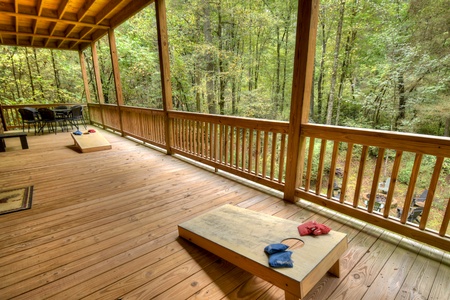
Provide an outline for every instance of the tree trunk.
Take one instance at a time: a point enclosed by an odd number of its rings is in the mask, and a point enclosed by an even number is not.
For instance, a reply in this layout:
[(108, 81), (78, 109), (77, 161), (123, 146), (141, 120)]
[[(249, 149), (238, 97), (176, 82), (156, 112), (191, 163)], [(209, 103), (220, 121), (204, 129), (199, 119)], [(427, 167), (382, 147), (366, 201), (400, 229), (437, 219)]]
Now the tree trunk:
[(225, 75), (226, 71), (225, 70), (225, 64), (222, 53), (225, 51), (223, 43), (223, 35), (222, 20), (221, 1), (219, 0), (218, 7), (218, 26), (217, 31), (219, 42), (219, 58), (218, 56), (219, 64), (219, 112), (221, 115), (225, 115), (225, 90), (227, 82)]
[(28, 49), (29, 48), (25, 47), (25, 54), (28, 71), (30, 80), (30, 83), (32, 91), (32, 97), (35, 102), (36, 100), (36, 96), (34, 83), (33, 76), (29, 60), (28, 55)]
[(41, 73), (40, 68), (38, 62), (36, 48), (33, 48), (33, 53), (35, 65), (37, 74), (39, 79), (38, 82), (39, 84), (39, 88), (41, 92), (41, 97), (45, 96), (44, 95), (44, 91), (42, 83)]
[[(237, 106), (237, 79), (235, 75), (231, 77), (231, 115), (237, 115), (238, 111)], [(236, 57), (239, 52), (239, 43), (236, 39), (236, 23), (234, 18), (232, 22), (231, 34), (232, 50)]]
[[(17, 77), (17, 73), (16, 66), (14, 60), (14, 55), (16, 50), (15, 50), (11, 53), (8, 51), (11, 63), (14, 80), (15, 85), (16, 89), (17, 95), (19, 99), (23, 97), (22, 96), (20, 88), (18, 82), (19, 84), (19, 80)], [(13, 92), (13, 96), (14, 98), (14, 94)]]
[[(214, 74), (214, 64), (211, 49), (208, 49), (205, 56), (206, 64), (206, 92), (207, 96), (208, 112), (211, 114), (216, 114), (216, 107), (214, 99), (214, 82), (213, 78)], [(210, 6), (209, 2), (205, 2), (204, 11), (204, 24), (203, 29), (204, 31), (205, 41), (208, 47), (212, 47), (212, 35), (210, 15)]]
[(284, 50), (283, 71), (283, 77), (281, 85), (281, 96), (280, 103), (281, 101), (280, 113), (282, 116), (285, 106), (285, 101), (286, 101), (285, 97), (285, 93), (287, 78), (287, 64), (288, 50), (289, 34), (290, 14), (291, 16), (290, 11), (289, 13), (289, 17), (286, 23), (285, 28), (285, 37)]
[(338, 91), (337, 104), (337, 108), (335, 124), (339, 126), (340, 110), (340, 109), (345, 80), (348, 76), (348, 69), (350, 62), (350, 55), (354, 45), (354, 42), (356, 38), (356, 31), (352, 29), (349, 33), (347, 37), (345, 48), (345, 53), (341, 68), (341, 72), (340, 77)]
[(280, 113), (280, 84), (281, 62), (281, 45), (282, 43), (280, 35), (280, 28), (277, 24), (276, 29), (277, 40), (276, 51), (276, 61), (277, 59), (276, 68), (276, 73), (274, 85), (274, 118), (277, 119), (277, 118), (278, 113)]
[(334, 60), (332, 70), (330, 89), (328, 100), (326, 124), (331, 124), (332, 122), (333, 109), (335, 94), (335, 87), (336, 83), (337, 71), (339, 60), (339, 55), (341, 39), (345, 8), (345, 0), (341, 0), (339, 14), (339, 18), (337, 31), (336, 36), (336, 42), (334, 56)]
[(57, 95), (60, 103), (61, 101), (62, 103), (62, 99), (60, 93), (60, 84), (59, 73), (57, 68), (55, 59), (54, 55), (53, 50), (49, 51), (51, 52), (52, 63), (54, 74), (55, 83), (57, 91)]
[(397, 89), (399, 94), (398, 113), (396, 118), (394, 130), (397, 131), (399, 128), (399, 126), (404, 118), (405, 118), (406, 106), (406, 101), (405, 90), (403, 73), (399, 72), (398, 74), (398, 78)]
[(256, 89), (258, 88), (258, 84), (259, 76), (260, 65), (261, 53), (262, 53), (261, 49), (262, 45), (261, 44), (261, 33), (262, 32), (258, 31), (257, 36), (257, 38), (255, 46), (255, 60), (254, 73), (253, 88)]
[(202, 112), (201, 109), (201, 105), (202, 99), (199, 87), (201, 86), (200, 69), (197, 64), (194, 64), (194, 74), (195, 86), (197, 87), (195, 90), (196, 110), (194, 111), (198, 112)]
[(328, 36), (327, 36), (325, 23), (322, 17), (321, 24), (320, 24), (322, 32), (322, 48), (320, 64), (319, 70), (319, 74), (317, 86), (318, 91), (317, 96), (317, 120), (320, 122), (324, 121), (323, 120), (323, 111), (322, 113), (323, 105), (323, 83), (325, 75), (325, 58), (327, 43)]

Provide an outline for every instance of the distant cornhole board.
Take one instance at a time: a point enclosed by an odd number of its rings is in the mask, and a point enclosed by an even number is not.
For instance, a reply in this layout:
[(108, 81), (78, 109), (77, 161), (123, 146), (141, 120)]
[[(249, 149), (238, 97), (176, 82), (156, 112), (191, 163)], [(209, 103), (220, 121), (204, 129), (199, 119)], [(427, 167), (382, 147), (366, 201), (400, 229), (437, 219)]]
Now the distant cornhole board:
[(72, 133), (70, 134), (74, 140), (75, 145), (82, 153), (91, 152), (97, 151), (108, 150), (112, 148), (111, 144), (97, 131), (93, 133), (83, 132), (83, 135), (76, 135)]

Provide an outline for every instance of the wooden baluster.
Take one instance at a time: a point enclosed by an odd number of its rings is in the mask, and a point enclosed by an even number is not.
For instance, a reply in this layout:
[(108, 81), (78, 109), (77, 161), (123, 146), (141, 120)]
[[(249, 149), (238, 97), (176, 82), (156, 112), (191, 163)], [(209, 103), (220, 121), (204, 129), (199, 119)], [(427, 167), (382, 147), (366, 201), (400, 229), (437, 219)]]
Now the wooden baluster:
[(276, 160), (276, 152), (277, 138), (277, 134), (278, 133), (274, 132), (272, 134), (272, 139), (271, 156), (270, 175), (270, 180), (273, 181), (274, 177), (275, 166)]
[(217, 152), (218, 158), (218, 163), (223, 164), (223, 144), (224, 140), (223, 139), (224, 129), (224, 125), (220, 124), (217, 124), (218, 134), (218, 150), (217, 148), (218, 154)]
[(434, 169), (430, 183), (427, 196), (425, 201), (424, 204), (424, 208), (421, 217), (419, 227), (419, 229), (424, 230), (426, 227), (426, 225), (431, 207), (434, 197), (435, 192), (439, 179), (442, 167), (444, 161), (444, 157), (437, 157), (436, 163)]
[(228, 153), (229, 147), (227, 147), (227, 143), (229, 142), (228, 136), (229, 132), (229, 126), (225, 125), (222, 125), (225, 127), (224, 136), (224, 146), (223, 144), (224, 150), (224, 165), (227, 165), (228, 163)]
[(365, 167), (368, 150), (368, 146), (363, 146), (361, 154), (360, 162), (359, 167), (357, 180), (356, 184), (354, 197), (353, 202), (353, 207), (358, 207), (360, 195), (361, 193), (362, 182), (364, 174), (364, 169)]
[(179, 120), (177, 119), (170, 119), (171, 124), (172, 125), (168, 127), (172, 129), (172, 134), (173, 140), (172, 147), (176, 148), (180, 148), (180, 137), (181, 133), (179, 134), (176, 132), (180, 132), (179, 124)]
[(349, 171), (350, 173), (350, 167), (352, 158), (353, 148), (353, 143), (348, 143), (347, 146), (346, 160), (345, 163), (344, 171), (341, 188), (340, 203), (344, 203), (347, 186)]
[(414, 163), (408, 188), (406, 196), (400, 221), (403, 224), (405, 224), (407, 220), (409, 209), (410, 209), (413, 196), (419, 170), (423, 155), (421, 154), (416, 154)]
[(379, 148), (378, 151), (378, 155), (374, 172), (374, 176), (372, 180), (372, 185), (369, 199), (367, 209), (368, 212), (371, 213), (373, 212), (375, 201), (377, 194), (379, 179), (384, 158), (385, 149), (383, 148)]
[(240, 146), (241, 136), (240, 138), (241, 129), (238, 127), (236, 127), (235, 132), (235, 144), (236, 142), (235, 151), (235, 168), (238, 169), (239, 169), (240, 159)]
[(266, 179), (267, 167), (268, 147), (268, 136), (269, 134), (266, 130), (264, 133), (263, 156), (263, 164), (262, 177)]
[(334, 183), (336, 168), (338, 154), (338, 150), (339, 142), (335, 141), (334, 140), (333, 147), (332, 158), (330, 168), (329, 178), (328, 182), (327, 197), (329, 199), (331, 199), (333, 193), (334, 187)]
[(252, 174), (253, 164), (253, 155), (254, 141), (253, 143), (254, 137), (254, 131), (253, 129), (249, 129), (249, 137), (248, 156), (248, 161), (247, 168), (249, 173)]
[(394, 162), (394, 163), (391, 174), (389, 187), (386, 201), (383, 215), (385, 218), (389, 217), (389, 213), (393, 198), (395, 187), (397, 180), (401, 162), (403, 151), (396, 151), (396, 156)]
[(259, 175), (260, 163), (259, 159), (260, 155), (261, 147), (260, 142), (261, 144), (261, 132), (258, 130), (256, 130), (256, 145), (255, 162), (255, 175), (257, 176)]
[(247, 135), (247, 130), (246, 128), (242, 128), (242, 139), (241, 156), (241, 168), (245, 173), (246, 155)]
[(315, 138), (314, 137), (310, 137), (309, 140), (309, 147), (307, 164), (305, 180), (305, 191), (308, 192), (309, 192), (310, 188), (312, 166), (314, 151)]
[(319, 158), (319, 164), (317, 174), (316, 194), (319, 195), (320, 195), (321, 185), (322, 187), (323, 176), (324, 162), (326, 150), (327, 142), (327, 140), (323, 139), (322, 138), (321, 145), (321, 146)]
[(211, 123), (212, 128), (211, 129), (212, 133), (213, 131), (213, 140), (212, 138), (213, 143), (213, 147), (211, 147), (212, 150), (211, 157), (214, 162), (216, 162), (218, 161), (217, 157), (218, 149), (218, 131), (219, 125), (216, 123)]
[(445, 236), (447, 231), (450, 220), (450, 199), (449, 197), (447, 204), (446, 210), (444, 216), (439, 232), (439, 235), (443, 237)]
[(279, 162), (279, 167), (278, 182), (283, 182), (284, 167), (285, 161), (286, 142), (286, 134), (282, 134), (281, 137), (281, 148), (279, 153), (280, 157)]

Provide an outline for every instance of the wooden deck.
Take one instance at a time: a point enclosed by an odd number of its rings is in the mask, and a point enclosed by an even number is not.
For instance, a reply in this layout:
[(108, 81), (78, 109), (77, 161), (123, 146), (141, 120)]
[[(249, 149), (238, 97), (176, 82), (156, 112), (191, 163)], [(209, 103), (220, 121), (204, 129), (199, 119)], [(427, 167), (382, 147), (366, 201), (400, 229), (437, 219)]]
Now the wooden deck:
[(450, 299), (450, 254), (398, 236), (383, 230), (301, 201), (296, 204), (284, 203), (275, 192), (258, 190), (108, 132), (101, 131), (112, 145), (111, 150), (80, 154), (74, 147), (70, 133), (46, 134), (42, 136), (28, 135), (29, 150), (22, 150), (18, 139), (8, 140), (6, 152), (0, 154), (0, 189), (34, 185), (34, 192), (32, 209), (0, 216), (0, 299), (283, 299), (283, 291), (255, 277), (178, 237), (176, 225), (218, 206), (228, 203), (299, 222), (314, 219), (349, 235), (349, 248), (341, 259), (341, 279), (326, 275), (304, 299)]

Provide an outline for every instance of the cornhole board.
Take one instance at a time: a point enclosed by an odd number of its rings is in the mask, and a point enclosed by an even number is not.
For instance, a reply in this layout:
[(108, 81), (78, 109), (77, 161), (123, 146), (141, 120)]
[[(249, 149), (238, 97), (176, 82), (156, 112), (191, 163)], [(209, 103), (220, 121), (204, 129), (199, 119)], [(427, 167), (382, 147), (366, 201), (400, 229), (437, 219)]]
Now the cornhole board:
[[(339, 259), (347, 248), (347, 235), (333, 230), (326, 235), (314, 236), (300, 236), (297, 227), (300, 223), (229, 205), (225, 205), (178, 225), (178, 231), (180, 236), (226, 260), (242, 269), (271, 283), (284, 290), (286, 299), (296, 299), (303, 298), (328, 271), (339, 278)], [(273, 243), (278, 243), (291, 238), (301, 239), (304, 244), (301, 248), (287, 249), (293, 252), (292, 257), (294, 268), (271, 268), (268, 264), (268, 257), (263, 250), (266, 246)]]
[(85, 132), (81, 135), (75, 135), (71, 133), (72, 138), (74, 139), (75, 145), (76, 147), (80, 149), (80, 151), (84, 153), (111, 149), (112, 148), (110, 143), (98, 132), (92, 133), (87, 133)]

